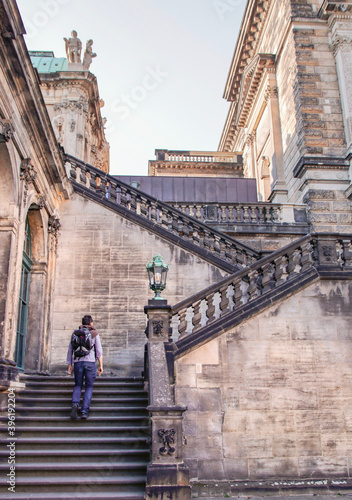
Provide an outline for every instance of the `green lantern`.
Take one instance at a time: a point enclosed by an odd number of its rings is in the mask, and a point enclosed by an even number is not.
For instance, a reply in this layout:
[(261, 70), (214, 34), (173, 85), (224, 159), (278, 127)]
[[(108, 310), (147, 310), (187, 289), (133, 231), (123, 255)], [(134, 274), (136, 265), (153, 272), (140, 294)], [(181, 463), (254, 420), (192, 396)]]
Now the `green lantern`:
[(169, 269), (168, 265), (164, 263), (162, 258), (159, 254), (154, 256), (152, 260), (147, 263), (146, 266), (148, 274), (150, 288), (155, 292), (155, 296), (152, 300), (165, 300), (160, 296), (161, 292), (165, 289), (166, 283), (167, 273)]

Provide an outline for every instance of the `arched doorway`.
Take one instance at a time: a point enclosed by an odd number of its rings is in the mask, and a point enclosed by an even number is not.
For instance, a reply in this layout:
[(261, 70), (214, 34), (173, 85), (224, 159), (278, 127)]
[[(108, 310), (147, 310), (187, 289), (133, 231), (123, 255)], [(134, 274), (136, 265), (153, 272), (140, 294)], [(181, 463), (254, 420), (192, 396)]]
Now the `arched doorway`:
[(27, 327), (28, 314), (29, 298), (30, 276), (32, 264), (31, 255), (32, 252), (31, 247), (31, 235), (29, 221), (27, 216), (26, 222), (24, 248), (23, 251), (22, 261), (19, 306), (17, 328), (16, 342), (15, 359), (17, 366), (20, 370), (24, 370), (24, 358)]

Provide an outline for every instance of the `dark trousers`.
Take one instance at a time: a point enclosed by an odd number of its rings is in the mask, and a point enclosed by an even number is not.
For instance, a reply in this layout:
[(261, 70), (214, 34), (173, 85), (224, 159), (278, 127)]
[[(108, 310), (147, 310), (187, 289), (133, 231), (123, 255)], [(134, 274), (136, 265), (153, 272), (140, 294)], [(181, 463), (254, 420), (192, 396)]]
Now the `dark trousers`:
[(82, 412), (86, 412), (88, 413), (92, 397), (93, 391), (93, 387), (95, 379), (97, 375), (97, 370), (95, 362), (76, 362), (74, 365), (74, 370), (75, 386), (73, 390), (72, 399), (72, 405), (79, 405), (81, 393), (83, 386), (83, 382), (85, 377), (85, 391), (83, 397), (81, 409)]

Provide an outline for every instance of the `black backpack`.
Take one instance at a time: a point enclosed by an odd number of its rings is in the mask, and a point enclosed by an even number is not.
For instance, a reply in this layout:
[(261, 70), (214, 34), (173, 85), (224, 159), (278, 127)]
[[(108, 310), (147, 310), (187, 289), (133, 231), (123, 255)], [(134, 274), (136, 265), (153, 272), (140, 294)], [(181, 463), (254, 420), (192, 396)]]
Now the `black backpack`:
[(72, 333), (71, 342), (72, 347), (74, 356), (74, 358), (80, 358), (84, 356), (88, 355), (94, 346), (93, 342), (93, 338), (90, 330), (86, 327), (82, 327), (76, 330)]

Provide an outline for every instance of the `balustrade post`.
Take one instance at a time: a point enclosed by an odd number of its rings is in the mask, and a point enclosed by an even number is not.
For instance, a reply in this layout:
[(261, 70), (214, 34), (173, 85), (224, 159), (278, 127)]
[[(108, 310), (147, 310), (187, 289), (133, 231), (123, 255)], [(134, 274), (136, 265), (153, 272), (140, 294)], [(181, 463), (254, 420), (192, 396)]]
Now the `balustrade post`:
[(184, 444), (183, 427), (183, 413), (188, 409), (184, 406), (175, 404), (170, 384), (173, 384), (173, 374), (170, 375), (166, 355), (166, 347), (170, 342), (170, 313), (171, 309), (166, 300), (159, 300), (151, 299), (144, 310), (148, 317), (147, 333), (148, 337), (148, 371), (149, 393), (149, 405), (147, 409), (150, 413), (151, 425), (151, 460), (147, 468), (146, 499), (151, 500), (160, 500), (164, 498), (171, 498), (177, 500), (191, 500), (191, 491), (189, 479), (189, 470), (183, 461), (183, 448)]
[(207, 295), (207, 304), (206, 315), (208, 319), (208, 320), (207, 324), (211, 322), (215, 319), (215, 307), (213, 303), (213, 300), (215, 293), (211, 293), (208, 297)]
[(193, 316), (192, 320), (193, 328), (192, 333), (198, 330), (201, 326), (201, 313), (200, 308), (201, 304), (201, 300), (200, 300), (193, 304)]
[(344, 263), (344, 266), (348, 267), (352, 265), (352, 260), (351, 243), (351, 239), (342, 239), (340, 242), (342, 246), (343, 250), (342, 258)]

